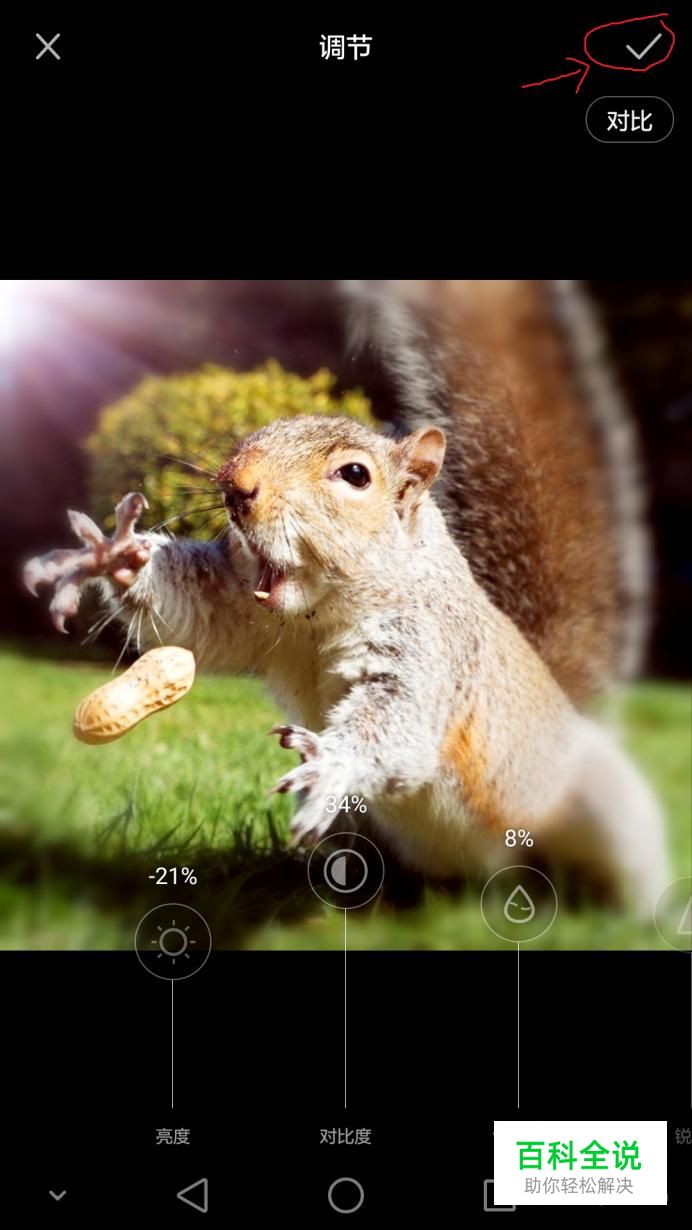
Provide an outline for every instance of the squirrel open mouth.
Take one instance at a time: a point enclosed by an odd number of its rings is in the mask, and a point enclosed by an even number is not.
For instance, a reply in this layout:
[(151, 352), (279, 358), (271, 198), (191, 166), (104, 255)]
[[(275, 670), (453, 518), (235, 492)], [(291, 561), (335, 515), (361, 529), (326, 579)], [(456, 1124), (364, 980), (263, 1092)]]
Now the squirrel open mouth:
[(278, 595), (280, 586), (286, 576), (286, 572), (277, 568), (266, 559), (260, 557), (259, 564), (259, 569), (254, 596), (257, 602), (265, 606), (271, 606)]

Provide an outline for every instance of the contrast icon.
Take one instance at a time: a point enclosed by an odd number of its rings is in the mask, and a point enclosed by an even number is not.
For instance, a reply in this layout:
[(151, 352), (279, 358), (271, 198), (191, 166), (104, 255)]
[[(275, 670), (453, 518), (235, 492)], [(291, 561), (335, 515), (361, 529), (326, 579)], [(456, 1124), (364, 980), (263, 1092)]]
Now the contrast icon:
[(342, 893), (351, 893), (356, 891), (364, 885), (369, 873), (368, 865), (365, 859), (358, 851), (350, 849), (338, 849), (327, 857), (324, 869), (324, 875), (325, 879), (335, 891)]
[(342, 832), (327, 835), (312, 849), (307, 868), (308, 880), (313, 891), (325, 904), (343, 911), (361, 907), (369, 903), (381, 890), (385, 872), (384, 861), (376, 844), (362, 834), (354, 832)]

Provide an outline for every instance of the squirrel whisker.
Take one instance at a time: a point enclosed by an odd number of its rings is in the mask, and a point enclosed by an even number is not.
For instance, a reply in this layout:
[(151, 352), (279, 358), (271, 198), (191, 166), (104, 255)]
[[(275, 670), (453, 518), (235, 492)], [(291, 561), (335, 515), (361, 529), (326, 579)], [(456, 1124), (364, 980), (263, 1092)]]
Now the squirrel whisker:
[(224, 505), (215, 503), (213, 504), (205, 505), (200, 508), (188, 509), (174, 516), (151, 527), (151, 532), (160, 531), (173, 522), (180, 519), (194, 516), (209, 511), (224, 512)]
[(216, 480), (216, 473), (210, 470), (198, 466), (179, 457), (168, 454), (156, 454), (157, 458), (170, 461), (189, 468), (196, 472), (207, 476), (213, 480)]
[(129, 624), (126, 638), (122, 648), (111, 673), (114, 674), (118, 668), (126, 652), (130, 642), (133, 626), (138, 614), (136, 609)]
[(107, 610), (105, 615), (96, 620), (89, 628), (86, 637), (81, 641), (82, 647), (95, 642), (108, 625), (121, 613), (125, 605), (125, 599), (112, 610), (114, 611)]
[(154, 617), (152, 610), (148, 608), (148, 613), (149, 619), (155, 634), (158, 639), (160, 644), (163, 645), (163, 641), (156, 623)]

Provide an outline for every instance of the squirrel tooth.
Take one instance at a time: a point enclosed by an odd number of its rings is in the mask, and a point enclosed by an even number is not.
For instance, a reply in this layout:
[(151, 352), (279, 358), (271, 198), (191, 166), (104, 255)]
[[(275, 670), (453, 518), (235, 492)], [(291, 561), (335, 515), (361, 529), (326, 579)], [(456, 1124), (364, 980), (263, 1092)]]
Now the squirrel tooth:
[(262, 600), (266, 599), (270, 597), (270, 592), (266, 591), (253, 591), (255, 598)]

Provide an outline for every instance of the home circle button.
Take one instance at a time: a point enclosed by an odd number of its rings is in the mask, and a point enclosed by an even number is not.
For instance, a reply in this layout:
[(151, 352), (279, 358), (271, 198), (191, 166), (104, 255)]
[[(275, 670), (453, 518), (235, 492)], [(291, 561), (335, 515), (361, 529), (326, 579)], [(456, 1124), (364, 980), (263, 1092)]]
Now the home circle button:
[(364, 1190), (361, 1184), (356, 1179), (348, 1177), (342, 1177), (333, 1181), (328, 1190), (328, 1200), (330, 1205), (336, 1212), (344, 1214), (354, 1213), (360, 1209), (364, 1201)]

